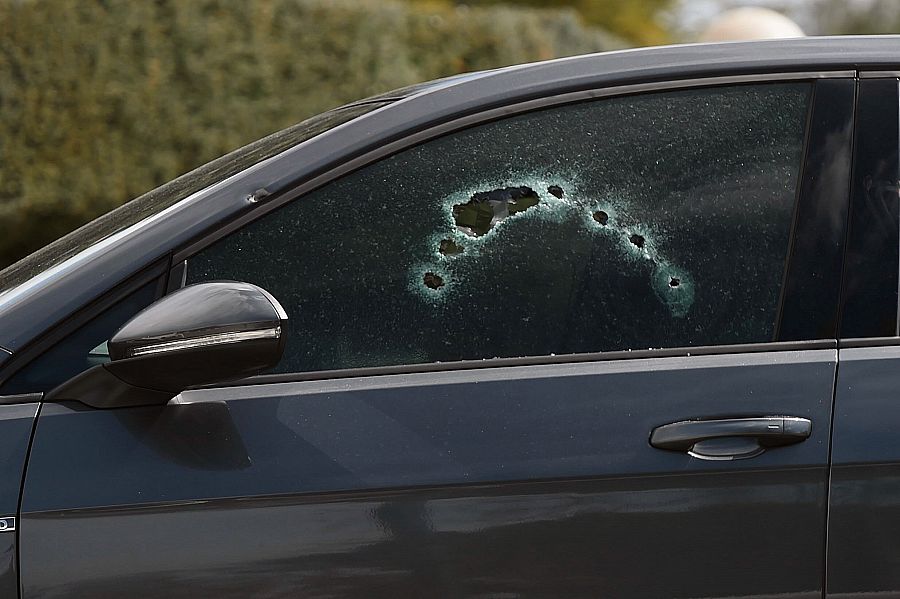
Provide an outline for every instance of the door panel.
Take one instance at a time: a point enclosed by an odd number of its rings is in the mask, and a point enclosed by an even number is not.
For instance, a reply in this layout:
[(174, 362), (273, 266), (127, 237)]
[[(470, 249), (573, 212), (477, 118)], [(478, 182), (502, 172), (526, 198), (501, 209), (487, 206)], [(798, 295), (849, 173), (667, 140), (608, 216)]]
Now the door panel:
[[(22, 579), (25, 597), (104, 596), (337, 596), (708, 597), (762, 596), (809, 597), (821, 595), (826, 469), (836, 351), (828, 349), (502, 368), (248, 386), (191, 391), (167, 407), (101, 411), (48, 403), (39, 420), (26, 483), (21, 526)], [(685, 419), (756, 415), (800, 416), (813, 421), (810, 439), (745, 460), (705, 461), (648, 445), (654, 427)]]
[(46, 513), (29, 516), (27, 532), (35, 539), (26, 556), (59, 556), (58, 540), (103, 538), (103, 547), (85, 552), (86, 540), (62, 561), (25, 574), (45, 579), (27, 588), (26, 596), (135, 597), (359, 597), (392, 599), (396, 597), (764, 597), (819, 598), (821, 590), (807, 590), (820, 576), (823, 471), (812, 469), (712, 474), (691, 479), (684, 475), (452, 488), (273, 499), (223, 500), (132, 509), (100, 508), (80, 513)]
[[(38, 403), (21, 403), (23, 404), (0, 405), (0, 480), (0, 597), (17, 597), (18, 589), (18, 579), (16, 563), (16, 517), (28, 447), (39, 405)], [(10, 396), (2, 399), (11, 400)]]
[(900, 386), (900, 349), (897, 345), (898, 323), (898, 195), (900, 131), (900, 88), (896, 77), (861, 79), (859, 89), (850, 228), (844, 272), (840, 362), (835, 401), (827, 559), (828, 597), (900, 597), (900, 434), (900, 405), (897, 397)]
[(897, 547), (900, 536), (900, 434), (900, 406), (896, 393), (900, 385), (900, 347), (875, 347), (869, 348), (842, 349), (840, 354), (841, 365), (836, 394), (830, 501), (828, 563), (828, 597), (900, 597), (900, 552)]

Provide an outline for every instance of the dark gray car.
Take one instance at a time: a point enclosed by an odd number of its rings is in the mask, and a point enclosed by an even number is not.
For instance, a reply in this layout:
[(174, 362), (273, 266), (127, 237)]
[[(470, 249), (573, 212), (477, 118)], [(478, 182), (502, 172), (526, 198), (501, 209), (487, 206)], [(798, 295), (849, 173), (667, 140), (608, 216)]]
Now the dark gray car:
[(848, 37), (654, 48), (564, 59), (456, 77), (397, 91), (332, 111), (239, 151), (142, 196), (0, 273), (0, 594), (11, 597), (717, 597), (900, 597), (900, 337), (898, 333), (900, 37)]

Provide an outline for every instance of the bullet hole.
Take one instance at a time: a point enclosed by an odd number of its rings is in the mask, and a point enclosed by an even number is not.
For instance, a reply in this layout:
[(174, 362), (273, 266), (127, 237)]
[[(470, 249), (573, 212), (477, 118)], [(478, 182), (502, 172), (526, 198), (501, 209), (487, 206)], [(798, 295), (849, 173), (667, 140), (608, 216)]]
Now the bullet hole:
[(556, 198), (560, 199), (563, 197), (564, 193), (563, 189), (558, 185), (550, 185), (547, 191)]
[(423, 281), (426, 287), (436, 290), (444, 286), (444, 282), (443, 278), (436, 274), (432, 272), (426, 272), (423, 277)]
[(473, 194), (468, 202), (452, 206), (452, 213), (456, 224), (459, 230), (468, 235), (475, 237), (482, 236), (491, 230), (496, 224), (512, 215), (522, 212), (539, 203), (539, 197), (534, 190), (526, 186), (497, 189)]
[(439, 250), (442, 255), (449, 256), (461, 254), (464, 250), (464, 248), (452, 240), (450, 239), (444, 239), (440, 241)]
[(642, 249), (645, 245), (645, 238), (638, 234), (632, 234), (629, 238), (630, 242), (637, 247)]
[(695, 297), (695, 285), (690, 275), (664, 260), (656, 265), (652, 277), (652, 289), (657, 297), (669, 310), (672, 316), (676, 318), (683, 318), (689, 313), (693, 305)]
[(592, 216), (595, 221), (604, 226), (608, 225), (609, 216), (604, 210), (599, 210), (594, 212)]

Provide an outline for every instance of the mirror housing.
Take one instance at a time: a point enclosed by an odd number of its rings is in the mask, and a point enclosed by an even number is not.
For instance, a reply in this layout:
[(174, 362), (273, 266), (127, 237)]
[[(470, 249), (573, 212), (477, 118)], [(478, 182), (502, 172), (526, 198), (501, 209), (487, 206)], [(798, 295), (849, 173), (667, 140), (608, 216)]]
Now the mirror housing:
[(251, 284), (229, 281), (219, 281), (188, 286), (160, 299), (125, 323), (108, 342), (111, 362), (89, 369), (48, 393), (47, 401), (76, 400), (94, 407), (105, 408), (164, 403), (188, 387), (226, 381), (254, 375), (274, 367), (282, 357), (286, 337), (283, 328), (287, 315), (279, 302), (263, 289)]

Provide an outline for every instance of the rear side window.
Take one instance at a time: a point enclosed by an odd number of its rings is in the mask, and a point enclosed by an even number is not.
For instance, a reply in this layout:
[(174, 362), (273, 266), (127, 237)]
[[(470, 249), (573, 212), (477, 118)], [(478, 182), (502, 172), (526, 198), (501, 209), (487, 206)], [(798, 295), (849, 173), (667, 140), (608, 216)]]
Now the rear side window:
[(803, 149), (804, 129), (811, 86), (801, 82), (673, 91), (598, 100), (536, 111), (484, 124), (419, 145), (347, 175), (250, 224), (188, 260), (188, 283), (230, 278), (259, 284), (278, 298), (289, 312), (289, 343), (278, 371), (306, 371), (457, 360), (772, 341), (774, 335)]

